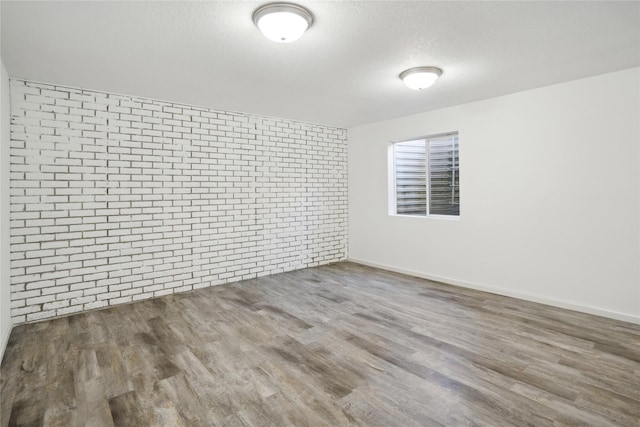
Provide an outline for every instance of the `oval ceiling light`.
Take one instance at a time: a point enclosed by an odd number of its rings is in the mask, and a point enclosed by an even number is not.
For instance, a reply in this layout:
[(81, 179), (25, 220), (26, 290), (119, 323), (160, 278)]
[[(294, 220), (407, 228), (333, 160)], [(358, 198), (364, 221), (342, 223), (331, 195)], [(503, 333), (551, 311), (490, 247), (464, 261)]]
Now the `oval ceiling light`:
[(313, 21), (313, 16), (309, 11), (302, 7), (294, 4), (286, 3), (272, 3), (261, 7), (256, 10), (253, 15), (253, 20), (255, 24), (267, 38), (276, 42), (283, 43), (292, 42), (300, 38), (303, 34), (311, 25)]
[(402, 79), (406, 86), (415, 90), (421, 90), (429, 87), (434, 84), (434, 83), (442, 73), (441, 69), (434, 67), (416, 67), (404, 71), (398, 76)]

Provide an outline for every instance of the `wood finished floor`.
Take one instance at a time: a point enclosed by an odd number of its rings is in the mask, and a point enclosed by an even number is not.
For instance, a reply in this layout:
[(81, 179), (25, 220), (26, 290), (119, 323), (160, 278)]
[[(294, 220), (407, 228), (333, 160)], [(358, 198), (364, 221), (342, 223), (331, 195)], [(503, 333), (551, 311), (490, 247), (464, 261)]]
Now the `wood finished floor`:
[(18, 327), (13, 330), (1, 369), (1, 426), (323, 426), (453, 426), (640, 425), (640, 326), (450, 286), (348, 263), (341, 263), (200, 290)]

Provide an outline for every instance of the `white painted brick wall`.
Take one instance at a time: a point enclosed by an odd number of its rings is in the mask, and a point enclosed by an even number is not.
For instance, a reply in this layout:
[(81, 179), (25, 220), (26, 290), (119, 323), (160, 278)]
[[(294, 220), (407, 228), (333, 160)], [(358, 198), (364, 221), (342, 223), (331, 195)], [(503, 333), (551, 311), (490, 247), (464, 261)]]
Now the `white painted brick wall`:
[(99, 92), (11, 80), (11, 196), (12, 318), (17, 323), (46, 318), (343, 260), (347, 252), (347, 166), (345, 129), (222, 111)]

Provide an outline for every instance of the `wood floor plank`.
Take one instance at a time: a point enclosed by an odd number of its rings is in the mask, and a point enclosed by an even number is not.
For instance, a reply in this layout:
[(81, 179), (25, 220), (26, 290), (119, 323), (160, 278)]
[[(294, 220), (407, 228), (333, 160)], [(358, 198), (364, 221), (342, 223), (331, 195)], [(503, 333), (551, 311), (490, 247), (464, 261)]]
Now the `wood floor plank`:
[(149, 421), (138, 399), (137, 392), (131, 391), (119, 395), (109, 399), (109, 406), (114, 424), (117, 426), (136, 427), (142, 427), (149, 426)]
[(340, 263), (224, 285), (16, 327), (12, 332), (0, 371), (0, 426), (348, 426), (640, 426), (640, 326), (438, 283), (350, 263)]

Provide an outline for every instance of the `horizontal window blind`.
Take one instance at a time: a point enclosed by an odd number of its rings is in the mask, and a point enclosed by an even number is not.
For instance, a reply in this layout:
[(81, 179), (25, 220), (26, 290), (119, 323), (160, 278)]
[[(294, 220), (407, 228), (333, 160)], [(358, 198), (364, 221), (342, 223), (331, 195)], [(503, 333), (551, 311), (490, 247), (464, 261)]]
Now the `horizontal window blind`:
[(395, 171), (396, 213), (403, 215), (420, 215), (425, 216), (427, 207), (426, 153), (424, 140), (398, 142), (394, 145), (395, 163)]
[(448, 135), (427, 140), (428, 149), (429, 193), (429, 214), (434, 215), (459, 215), (460, 210), (459, 193), (459, 158), (458, 135)]
[(413, 215), (417, 216), (436, 215), (459, 216), (460, 211), (459, 141), (457, 132), (420, 139), (398, 142), (393, 144), (393, 173), (395, 213), (399, 215)]

